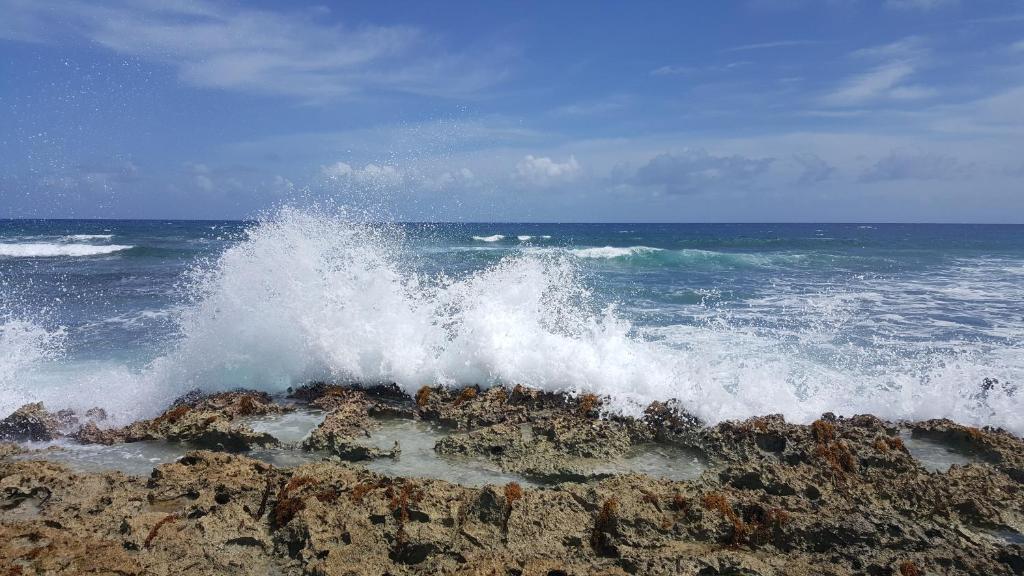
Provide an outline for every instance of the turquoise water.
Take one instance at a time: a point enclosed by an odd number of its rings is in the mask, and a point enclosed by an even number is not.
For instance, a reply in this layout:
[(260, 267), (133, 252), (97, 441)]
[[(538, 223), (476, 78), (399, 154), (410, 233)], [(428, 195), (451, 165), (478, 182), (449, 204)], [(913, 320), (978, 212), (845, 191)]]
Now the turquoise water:
[(613, 408), (633, 414), (650, 400), (674, 398), (708, 421), (777, 412), (804, 422), (826, 411), (847, 414), (869, 412), (892, 418), (947, 417), (1024, 432), (1024, 390), (1017, 392), (1024, 370), (1024, 226), (833, 224), (428, 224), (368, 225), (316, 212), (286, 209), (263, 222), (101, 221), (0, 221), (0, 408), (8, 412), (24, 401), (40, 399), (55, 407), (105, 405), (121, 420), (152, 413), (185, 389), (248, 386), (277, 391), (312, 378), (395, 382), (411, 391), (426, 383), (517, 384), (609, 395)]

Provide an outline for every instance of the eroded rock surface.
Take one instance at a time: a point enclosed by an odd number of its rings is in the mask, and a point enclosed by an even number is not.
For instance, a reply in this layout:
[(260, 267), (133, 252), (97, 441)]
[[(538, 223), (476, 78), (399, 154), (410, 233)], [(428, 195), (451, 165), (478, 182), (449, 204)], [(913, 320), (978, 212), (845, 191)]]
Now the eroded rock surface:
[[(910, 424), (914, 431), (979, 452), (981, 462), (930, 473), (905, 449), (895, 425), (870, 416), (840, 418), (827, 414), (811, 425), (795, 425), (775, 415), (704, 427), (671, 405), (654, 406), (642, 420), (601, 417), (599, 399), (558, 397), (523, 389), (469, 393), (431, 389), (430, 397), (401, 401), (358, 390), (313, 394), (306, 400), (329, 412), (313, 441), (327, 449), (374, 430), (376, 414), (415, 416), (447, 424), (453, 432), (437, 449), (564, 481), (575, 469), (580, 481), (535, 488), (512, 483), (473, 489), (439, 480), (382, 476), (356, 463), (325, 461), (281, 469), (242, 455), (204, 451), (189, 452), (178, 462), (158, 466), (148, 479), (115, 473), (80, 474), (54, 462), (22, 460), (15, 445), (0, 444), (0, 566), (23, 573), (212, 574), (673, 574), (821, 575), (1024, 574), (1024, 546), (1013, 540), (1024, 532), (1024, 484), (1017, 473), (1024, 449), (1021, 439), (995, 430), (965, 428), (944, 420)], [(611, 459), (652, 440), (703, 451), (711, 466), (695, 481), (671, 481), (633, 473), (594, 480), (584, 463)], [(193, 401), (188, 412), (211, 413)]]
[(237, 422), (238, 418), (280, 413), (290, 409), (276, 403), (265, 393), (247, 392), (228, 392), (193, 398), (186, 402), (177, 403), (156, 418), (135, 422), (122, 428), (102, 429), (94, 421), (83, 425), (74, 436), (76, 440), (85, 443), (111, 444), (149, 440), (160, 440), (188, 442), (198, 446), (237, 452), (248, 450), (256, 446), (277, 445), (277, 440), (269, 434), (256, 432), (250, 427)]

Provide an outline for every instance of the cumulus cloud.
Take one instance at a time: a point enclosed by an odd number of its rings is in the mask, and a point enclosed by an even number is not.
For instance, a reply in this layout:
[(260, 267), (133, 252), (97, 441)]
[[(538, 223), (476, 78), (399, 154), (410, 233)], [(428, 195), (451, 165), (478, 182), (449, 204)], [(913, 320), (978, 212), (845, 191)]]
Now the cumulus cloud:
[(794, 154), (793, 159), (802, 169), (801, 174), (797, 180), (797, 184), (806, 185), (818, 183), (831, 179), (835, 174), (837, 169), (815, 154), (806, 152)]
[(429, 176), (425, 176), (417, 179), (418, 184), (425, 189), (437, 191), (455, 188), (463, 188), (477, 183), (476, 175), (469, 168), (463, 167), (459, 169), (441, 172), (440, 174)]
[(537, 186), (545, 186), (572, 181), (578, 177), (581, 171), (581, 166), (572, 154), (565, 162), (557, 162), (548, 157), (540, 157), (528, 155), (517, 163), (515, 175), (521, 180)]
[(200, 87), (296, 97), (309, 102), (325, 101), (360, 92), (378, 90), (449, 96), (471, 94), (499, 80), (502, 68), (485, 61), (487, 56), (448, 53), (438, 47), (437, 40), (419, 29), (407, 26), (344, 26), (329, 20), (327, 10), (286, 12), (251, 8), (236, 4), (194, 0), (186, 2), (123, 2), (116, 0), (67, 3), (41, 0), (4, 2), (4, 19), (19, 25), (0, 25), (0, 39), (46, 42), (76, 36), (122, 54), (173, 66), (183, 82)]
[(405, 173), (395, 166), (373, 163), (369, 163), (360, 168), (356, 168), (345, 162), (341, 161), (327, 165), (321, 167), (321, 174), (326, 180), (346, 182), (364, 186), (379, 187), (399, 186), (405, 180)]
[(974, 168), (973, 164), (966, 164), (954, 157), (941, 154), (923, 152), (911, 150), (895, 150), (888, 155), (880, 159), (861, 174), (860, 181), (865, 182), (874, 182), (904, 180), (938, 180), (963, 178), (970, 175)]
[(739, 155), (719, 156), (713, 155), (702, 149), (687, 149), (680, 152), (660, 154), (638, 169), (631, 179), (632, 183), (642, 186), (659, 188), (669, 194), (691, 194), (698, 193), (707, 189), (733, 186), (738, 187), (747, 185), (758, 176), (766, 172), (774, 160), (773, 158), (751, 158)]

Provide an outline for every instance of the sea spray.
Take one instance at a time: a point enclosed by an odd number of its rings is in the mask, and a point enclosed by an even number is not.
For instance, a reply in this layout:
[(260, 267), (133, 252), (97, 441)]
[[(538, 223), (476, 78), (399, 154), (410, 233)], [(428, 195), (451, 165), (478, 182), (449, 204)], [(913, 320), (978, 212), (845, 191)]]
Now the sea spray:
[[(672, 249), (582, 258), (575, 247), (544, 249), (513, 243), (468, 267), (423, 266), (422, 259), (436, 254), (422, 249), (404, 226), (375, 224), (334, 211), (285, 208), (247, 227), (182, 278), (182, 290), (163, 311), (174, 317), (175, 335), (159, 354), (140, 365), (107, 358), (66, 363), (49, 354), (50, 341), (21, 336), (49, 324), (22, 313), (2, 346), (29, 350), (4, 388), (5, 409), (17, 401), (44, 400), (51, 408), (105, 406), (118, 422), (155, 414), (178, 395), (192, 389), (218, 390), (242, 386), (277, 392), (315, 378), (359, 382), (394, 382), (410, 393), (425, 384), (473, 385), (522, 384), (551, 390), (608, 395), (608, 408), (636, 415), (652, 400), (678, 399), (685, 408), (710, 422), (776, 412), (805, 423), (828, 411), (849, 415), (870, 412), (889, 419), (949, 417), (971, 424), (992, 424), (1023, 433), (1024, 394), (1014, 387), (1024, 380), (1019, 330), (1012, 315), (995, 317), (993, 328), (1007, 335), (1002, 341), (963, 340), (955, 332), (942, 341), (942, 325), (927, 326), (930, 309), (953, 297), (962, 312), (994, 305), (986, 293), (1013, 294), (1014, 285), (958, 266), (956, 293), (886, 275), (863, 275), (832, 284), (814, 270), (824, 264), (778, 250), (766, 255)], [(686, 289), (696, 273), (728, 287), (729, 274), (772, 279), (735, 302), (724, 292), (707, 304), (679, 304), (603, 292), (598, 273), (622, 274), (620, 260), (636, 260), (644, 266), (626, 276), (640, 288), (656, 273)], [(474, 234), (456, 234), (442, 261), (465, 262), (458, 251)], [(654, 308), (667, 322), (644, 321), (643, 307)], [(720, 265), (757, 258), (759, 266)], [(998, 378), (1000, 383), (984, 388), (985, 378)], [(650, 290), (669, 290), (663, 282)]]

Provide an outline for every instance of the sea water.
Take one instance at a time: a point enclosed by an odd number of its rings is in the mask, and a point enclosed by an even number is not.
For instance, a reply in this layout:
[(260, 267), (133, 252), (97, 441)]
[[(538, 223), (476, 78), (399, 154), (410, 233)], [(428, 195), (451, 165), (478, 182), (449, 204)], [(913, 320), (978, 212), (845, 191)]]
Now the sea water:
[(609, 409), (636, 415), (651, 401), (673, 398), (708, 423), (776, 412), (805, 423), (828, 411), (844, 415), (871, 413), (890, 419), (950, 418), (973, 425), (992, 425), (1024, 433), (1024, 226), (800, 224), (372, 224), (335, 212), (288, 208), (253, 222), (141, 221), (0, 221), (0, 414), (37, 399), (52, 409), (104, 406), (115, 424), (154, 415), (184, 391), (247, 387), (278, 393), (313, 379), (395, 383), (411, 393), (425, 384), (526, 386), (607, 396)]

